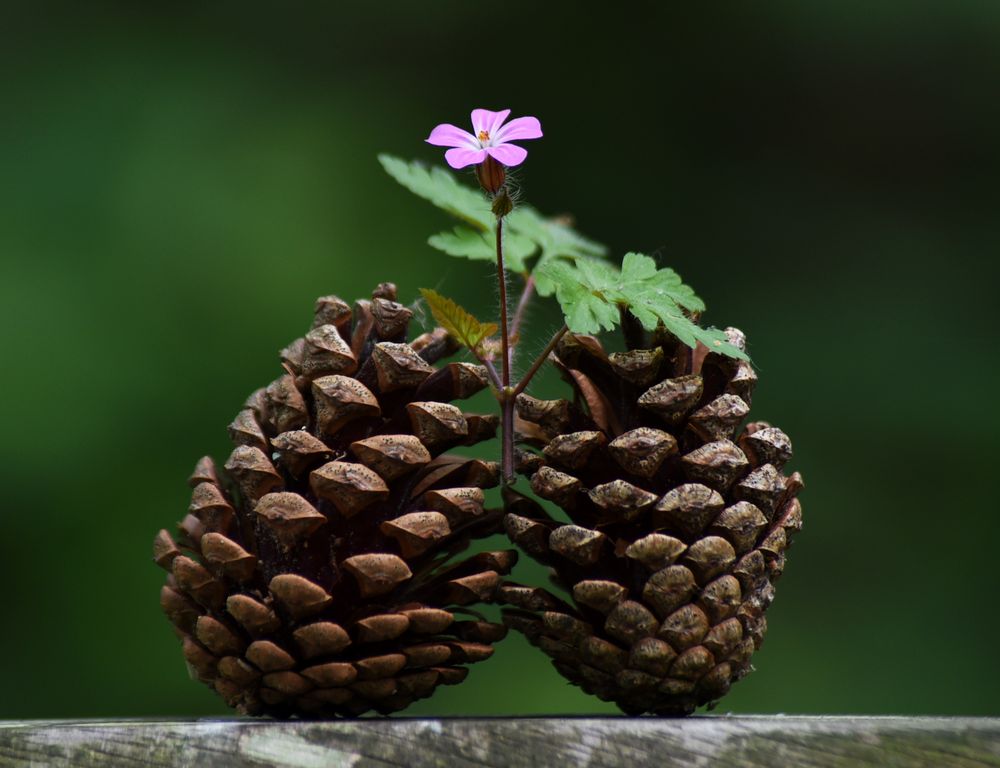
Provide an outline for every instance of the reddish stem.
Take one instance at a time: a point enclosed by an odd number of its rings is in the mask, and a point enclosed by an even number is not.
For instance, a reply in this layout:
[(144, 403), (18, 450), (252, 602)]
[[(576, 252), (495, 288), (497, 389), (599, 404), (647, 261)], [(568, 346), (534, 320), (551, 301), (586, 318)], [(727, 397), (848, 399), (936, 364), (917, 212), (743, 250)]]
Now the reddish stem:
[(540, 355), (538, 356), (524, 376), (514, 389), (512, 395), (512, 399), (515, 399), (526, 387), (530, 381), (546, 361), (564, 335), (568, 332), (568, 327), (564, 324), (561, 329), (554, 335)]
[(502, 389), (499, 394), (502, 409), (501, 426), (501, 438), (502, 442), (501, 465), (502, 480), (505, 485), (512, 483), (514, 479), (513, 464), (513, 416), (514, 398), (510, 385), (511, 372), (510, 337), (509, 331), (506, 283), (506, 272), (504, 263), (502, 243), (502, 216), (498, 216), (496, 230), (496, 247), (497, 269), (500, 297), (502, 368)]
[(486, 369), (488, 377), (492, 385), (500, 392), (503, 386), (501, 379), (491, 359), (483, 357), (479, 359)]
[(535, 287), (535, 279), (532, 273), (526, 279), (524, 287), (516, 308), (511, 329), (511, 336), (516, 337), (519, 335), (525, 311), (528, 304), (533, 296)]
[(506, 275), (502, 245), (502, 217), (497, 217), (496, 242), (497, 268), (500, 298), (501, 330), (502, 360), (503, 364), (502, 368), (503, 386), (506, 388), (510, 386), (510, 357), (506, 279)]

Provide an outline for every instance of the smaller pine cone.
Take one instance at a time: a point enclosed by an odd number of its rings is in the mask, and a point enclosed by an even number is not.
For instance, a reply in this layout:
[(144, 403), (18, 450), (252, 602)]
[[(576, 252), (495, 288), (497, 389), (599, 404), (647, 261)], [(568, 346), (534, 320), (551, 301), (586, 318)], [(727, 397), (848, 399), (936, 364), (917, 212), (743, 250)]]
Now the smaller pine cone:
[[(541, 588), (507, 582), (499, 589), (506, 623), (551, 657), (557, 670), (576, 685), (632, 714), (684, 715), (719, 699), (750, 670), (751, 655), (762, 643), (775, 580), (781, 575), (791, 535), (801, 527), (800, 476), (780, 473), (792, 450), (786, 434), (761, 421), (739, 428), (747, 416), (756, 375), (750, 365), (701, 348), (693, 351), (662, 332), (650, 343), (638, 327), (626, 324), (627, 352), (607, 353), (595, 337), (569, 336), (558, 346), (556, 364), (576, 391), (576, 401), (542, 401), (522, 395), (518, 401), (518, 471), (529, 476), (534, 494), (559, 506), (570, 519), (568, 524), (550, 517), (536, 500), (507, 490), (505, 527), (510, 538), (532, 558), (551, 567), (553, 582), (573, 597), (572, 605)], [(744, 349), (743, 333), (728, 328), (729, 341)]]
[(332, 295), (317, 300), (313, 329), (281, 352), (285, 374), (253, 394), (228, 428), (235, 447), (223, 468), (202, 458), (191, 477), (192, 502), (176, 539), (164, 529), (155, 537), (154, 560), (169, 573), (160, 602), (179, 639), (191, 674), (245, 714), (323, 718), (398, 711), (444, 685), (462, 682), (470, 664), (488, 658), (507, 627), (484, 620), (467, 606), (493, 600), (501, 576), (510, 572), (517, 555), (511, 550), (460, 556), (472, 541), (498, 532), (502, 513), (484, 509), (484, 489), (498, 484), (497, 465), (445, 452), (494, 437), (497, 419), (463, 412), (449, 401), (465, 399), (488, 385), (484, 369), (466, 363), (434, 364), (456, 348), (442, 328), (406, 342), (410, 311), (396, 302), (395, 286), (382, 283), (371, 297), (352, 307)]

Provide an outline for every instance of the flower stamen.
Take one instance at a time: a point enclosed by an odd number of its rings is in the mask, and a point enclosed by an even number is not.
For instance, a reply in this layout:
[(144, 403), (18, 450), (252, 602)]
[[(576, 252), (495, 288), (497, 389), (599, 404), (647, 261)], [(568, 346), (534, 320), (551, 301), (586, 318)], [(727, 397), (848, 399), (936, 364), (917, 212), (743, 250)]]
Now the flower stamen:
[(489, 131), (485, 130), (478, 131), (478, 138), (480, 142), (485, 142), (489, 141), (490, 137)]

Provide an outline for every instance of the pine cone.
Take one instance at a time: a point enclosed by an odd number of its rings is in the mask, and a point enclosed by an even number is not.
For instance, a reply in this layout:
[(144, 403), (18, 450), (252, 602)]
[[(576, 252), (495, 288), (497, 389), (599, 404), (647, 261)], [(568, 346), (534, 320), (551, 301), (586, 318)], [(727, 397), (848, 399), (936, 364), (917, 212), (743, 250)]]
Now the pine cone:
[[(464, 413), (447, 401), (466, 398), (488, 385), (484, 369), (468, 363), (432, 364), (457, 348), (442, 328), (405, 343), (411, 312), (396, 302), (395, 286), (384, 284), (353, 308), (334, 296), (318, 299), (312, 330), (281, 352), (286, 374), (252, 395), (228, 429), (236, 446), (222, 470), (204, 457), (195, 468), (190, 513), (180, 524), (178, 541), (164, 530), (155, 539), (155, 562), (170, 572), (160, 604), (179, 635), (190, 671), (244, 714), (322, 717), (400, 710), (441, 685), (462, 682), (470, 664), (489, 657), (507, 629), (459, 607), (493, 599), (501, 574), (507, 574), (517, 558), (514, 551), (486, 552), (452, 561), (471, 541), (499, 531), (502, 512), (485, 510), (483, 489), (498, 484), (496, 464), (443, 453), (454, 446), (474, 444), (495, 436), (497, 418)], [(456, 621), (458, 610), (470, 616)]]
[[(517, 402), (521, 442), (542, 448), (541, 454), (518, 447), (518, 471), (530, 476), (533, 493), (560, 506), (573, 524), (553, 520), (536, 501), (508, 491), (505, 526), (511, 539), (536, 560), (551, 567), (554, 583), (573, 596), (573, 606), (541, 588), (505, 583), (498, 598), (515, 608), (505, 610), (504, 620), (552, 658), (555, 667), (573, 683), (604, 700), (616, 702), (626, 713), (689, 714), (698, 706), (718, 700), (750, 670), (750, 656), (761, 645), (766, 627), (764, 614), (774, 595), (773, 582), (781, 575), (791, 534), (801, 528), (800, 475), (783, 476), (780, 471), (792, 454), (786, 434), (760, 421), (739, 429), (747, 415), (756, 375), (750, 364), (699, 348), (696, 352), (661, 333), (650, 344), (636, 325), (626, 325), (627, 351), (607, 353), (594, 337), (567, 336), (557, 349), (556, 364), (576, 391), (576, 401), (542, 401), (522, 395)], [(746, 341), (740, 330), (727, 329), (730, 341), (744, 350)]]

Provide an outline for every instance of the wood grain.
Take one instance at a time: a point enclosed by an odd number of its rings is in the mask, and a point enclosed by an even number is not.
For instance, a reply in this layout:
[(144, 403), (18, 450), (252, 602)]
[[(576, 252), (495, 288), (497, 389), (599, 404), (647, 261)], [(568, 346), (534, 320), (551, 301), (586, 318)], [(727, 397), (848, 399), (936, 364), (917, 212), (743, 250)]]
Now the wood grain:
[(681, 719), (625, 718), (374, 719), (326, 722), (274, 721), (238, 719), (198, 720), (42, 721), (0, 722), (0, 767), (192, 766), (274, 766), (293, 768), (338, 768), (342, 766), (468, 766), (496, 768), (547, 766), (702, 768), (810, 766), (974, 768), (1000, 765), (1000, 718), (718, 716)]

